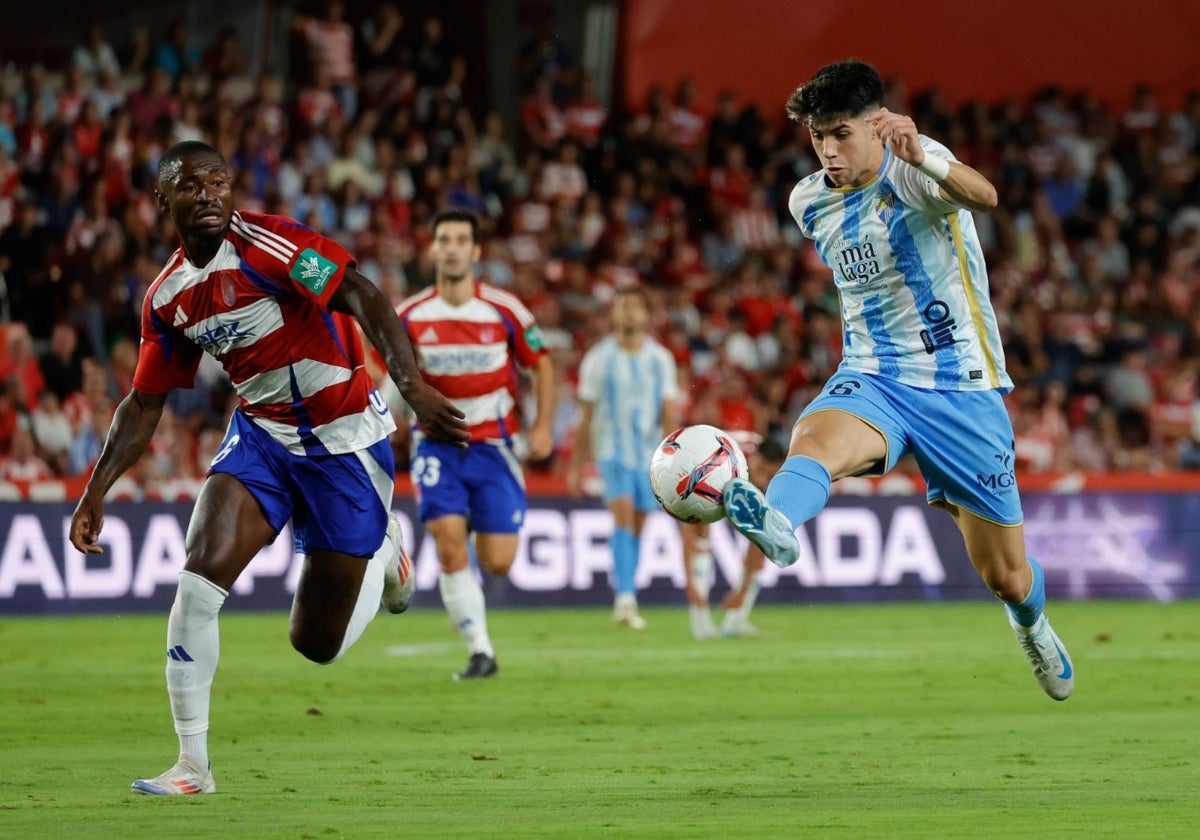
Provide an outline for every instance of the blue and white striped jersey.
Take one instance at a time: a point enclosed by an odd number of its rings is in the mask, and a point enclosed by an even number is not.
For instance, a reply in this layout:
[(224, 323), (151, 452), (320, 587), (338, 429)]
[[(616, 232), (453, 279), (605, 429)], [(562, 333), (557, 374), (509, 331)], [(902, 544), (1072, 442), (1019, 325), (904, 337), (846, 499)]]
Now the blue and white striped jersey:
[[(994, 311), (991, 306), (985, 263), (971, 213), (941, 198), (937, 183), (887, 150), (877, 176), (862, 187), (828, 187), (822, 170), (802, 180), (791, 193), (789, 207), (803, 234), (814, 241), (822, 261), (832, 269), (840, 298), (843, 323), (843, 359), (840, 369), (871, 373), (919, 388), (947, 390), (1011, 390)], [(952, 153), (943, 145), (922, 135), (920, 141), (927, 154), (954, 161)]]
[(663, 437), (662, 410), (665, 401), (677, 399), (678, 391), (675, 360), (664, 346), (648, 336), (643, 339), (641, 347), (633, 354), (623, 350), (613, 335), (601, 340), (586, 353), (581, 363), (577, 394), (579, 399), (594, 404), (591, 432), (592, 451), (597, 462), (615, 462), (630, 469), (646, 469), (656, 447)]

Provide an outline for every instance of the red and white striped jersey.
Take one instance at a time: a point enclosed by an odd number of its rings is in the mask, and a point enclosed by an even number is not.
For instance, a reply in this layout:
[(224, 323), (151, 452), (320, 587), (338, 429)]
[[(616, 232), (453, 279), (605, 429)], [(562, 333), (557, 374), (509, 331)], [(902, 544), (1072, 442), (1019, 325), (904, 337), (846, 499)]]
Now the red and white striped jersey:
[(352, 317), (328, 310), (329, 301), (354, 259), (343, 247), (288, 218), (236, 211), (225, 239), (214, 258), (203, 268), (194, 267), (179, 248), (150, 288), (143, 303), (142, 338), (133, 386), (143, 392), (157, 394), (193, 386), (202, 351), (215, 356), (229, 375), (241, 400), (241, 411), (292, 452), (299, 455), (340, 454), (369, 447), (394, 430), (394, 421), (364, 368), (363, 346)]
[(477, 281), (475, 297), (456, 307), (438, 294), (434, 286), (403, 301), (397, 308), (397, 313), (415, 349), (424, 381), (449, 398), (465, 414), (472, 442), (498, 439), (507, 440), (519, 430), (516, 408), (517, 366), (530, 369), (546, 352), (541, 331), (527, 307), (513, 294)]

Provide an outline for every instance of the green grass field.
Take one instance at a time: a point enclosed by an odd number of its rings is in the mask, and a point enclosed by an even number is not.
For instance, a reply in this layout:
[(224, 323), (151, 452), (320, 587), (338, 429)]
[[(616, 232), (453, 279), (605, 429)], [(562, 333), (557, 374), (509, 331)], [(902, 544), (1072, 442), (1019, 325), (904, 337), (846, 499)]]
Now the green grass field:
[(402, 617), (381, 615), (355, 649), (333, 666), (312, 666), (289, 648), (284, 615), (231, 613), (222, 617), (222, 659), (214, 692), (211, 743), (218, 796), (159, 799), (131, 795), (132, 778), (157, 774), (174, 762), (176, 748), (163, 681), (164, 616), (3, 620), (0, 624), (0, 837), (210, 837), (297, 838), (413, 836), (580, 837), (1197, 837), (1200, 700), (1200, 602), (1053, 604), (1051, 615), (1075, 658), (1077, 695), (1061, 705), (1041, 694), (998, 608), (987, 604), (760, 608), (755, 617), (763, 638), (696, 643), (687, 635), (684, 609), (648, 609), (646, 632), (619, 630), (601, 610), (495, 611), (490, 620), (502, 670), (495, 680), (459, 685), (448, 677), (466, 658), (440, 611), (422, 608)]

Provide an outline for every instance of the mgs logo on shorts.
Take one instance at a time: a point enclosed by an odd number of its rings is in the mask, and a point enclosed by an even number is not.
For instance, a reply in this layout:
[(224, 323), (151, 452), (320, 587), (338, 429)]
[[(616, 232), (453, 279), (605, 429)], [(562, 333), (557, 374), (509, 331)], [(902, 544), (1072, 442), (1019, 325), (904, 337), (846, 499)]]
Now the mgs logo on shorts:
[(980, 487), (996, 496), (1005, 496), (1015, 492), (1017, 484), (1013, 467), (1013, 452), (1000, 452), (992, 454), (997, 463), (995, 471), (988, 474), (977, 473), (977, 480)]

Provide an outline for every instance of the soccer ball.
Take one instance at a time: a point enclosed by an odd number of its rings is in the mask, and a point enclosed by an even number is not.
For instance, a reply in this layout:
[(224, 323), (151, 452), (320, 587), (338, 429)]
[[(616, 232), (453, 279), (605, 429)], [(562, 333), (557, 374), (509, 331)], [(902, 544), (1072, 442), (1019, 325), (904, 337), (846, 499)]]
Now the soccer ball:
[(676, 430), (666, 437), (656, 449), (650, 464), (650, 477), (654, 495), (665, 511), (680, 520), (691, 523), (712, 523), (724, 516), (722, 492), (727, 482), (736, 477), (748, 477), (748, 466), (745, 456), (732, 436), (721, 429), (708, 425), (695, 425)]

